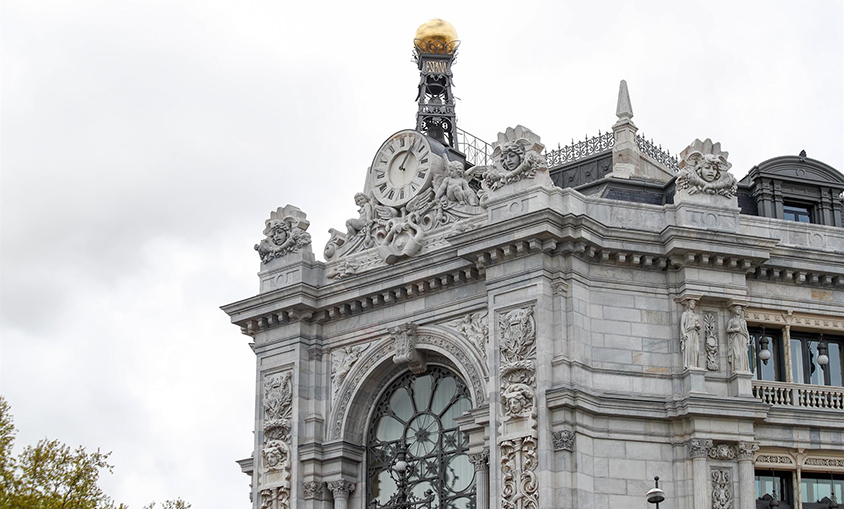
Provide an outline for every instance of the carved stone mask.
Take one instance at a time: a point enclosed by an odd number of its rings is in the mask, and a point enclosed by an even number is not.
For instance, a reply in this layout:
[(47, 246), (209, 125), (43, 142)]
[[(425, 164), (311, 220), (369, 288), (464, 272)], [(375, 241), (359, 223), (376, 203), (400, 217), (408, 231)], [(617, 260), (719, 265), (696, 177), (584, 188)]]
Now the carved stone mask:
[(502, 155), (502, 165), (509, 171), (516, 169), (521, 161), (519, 160), (521, 159), (518, 153), (509, 151)]
[(702, 158), (699, 164), (698, 172), (701, 178), (707, 182), (712, 182), (718, 179), (720, 175), (720, 166), (718, 160), (708, 154)]
[(275, 244), (281, 246), (286, 240), (288, 235), (287, 231), (283, 227), (281, 223), (274, 225), (272, 232), (272, 239)]

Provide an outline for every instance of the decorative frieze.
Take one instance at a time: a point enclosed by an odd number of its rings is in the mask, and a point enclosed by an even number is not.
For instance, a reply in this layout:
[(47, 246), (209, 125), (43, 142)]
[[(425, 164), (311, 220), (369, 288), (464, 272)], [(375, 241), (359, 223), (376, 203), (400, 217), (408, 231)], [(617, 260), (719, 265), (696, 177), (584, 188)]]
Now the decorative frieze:
[(760, 463), (765, 464), (792, 465), (794, 465), (794, 461), (792, 457), (786, 455), (768, 454), (760, 454), (755, 457), (755, 463), (760, 464)]
[(732, 460), (736, 458), (737, 453), (736, 446), (728, 444), (718, 444), (710, 445), (708, 451), (708, 457), (715, 460)]
[(262, 452), (264, 471), (273, 476), (269, 477), (271, 484), (278, 484), (260, 491), (262, 508), (279, 509), (289, 509), (291, 456), (292, 410), (292, 372), (288, 371), (282, 374), (278, 374), (267, 377), (264, 382), (263, 404), (265, 415), (263, 426), (264, 440)]
[(553, 447), (555, 451), (573, 451), (574, 445), (575, 435), (574, 431), (566, 430), (556, 431), (552, 432), (552, 437)]
[(794, 326), (811, 329), (834, 330), (844, 331), (844, 321), (840, 318), (797, 312), (790, 310), (772, 310), (748, 309), (746, 312), (747, 319), (755, 323), (777, 325), (784, 327), (785, 325)]
[(713, 468), (711, 471), (712, 495), (712, 509), (732, 509), (733, 505), (732, 474), (732, 470), (728, 468)]
[(804, 465), (809, 466), (833, 467), (838, 468), (844, 468), (844, 459), (838, 458), (827, 458), (809, 457), (804, 461)]
[(707, 369), (711, 371), (716, 371), (719, 369), (718, 354), (718, 339), (716, 323), (717, 323), (717, 314), (710, 312), (703, 315), (703, 319), (705, 343), (706, 365)]
[(513, 310), (499, 315), (498, 321), (502, 337), (500, 346), (501, 360), (500, 374), (501, 386), (501, 402), (503, 406), (505, 420), (516, 418), (527, 418), (535, 416), (535, 380), (536, 332), (532, 306)]

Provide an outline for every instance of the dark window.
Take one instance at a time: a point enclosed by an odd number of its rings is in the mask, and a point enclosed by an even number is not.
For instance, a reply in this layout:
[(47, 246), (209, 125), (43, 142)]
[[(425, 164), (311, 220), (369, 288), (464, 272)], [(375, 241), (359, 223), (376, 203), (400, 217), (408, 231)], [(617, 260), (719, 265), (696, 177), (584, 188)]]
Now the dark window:
[[(795, 331), (791, 333), (792, 377), (795, 382), (817, 385), (843, 386), (842, 373), (844, 369), (842, 351), (844, 351), (844, 338), (835, 336), (823, 336)], [(827, 352), (828, 362), (825, 366), (819, 363), (821, 339), (825, 340)]]
[(455, 419), (472, 408), (468, 389), (462, 380), (450, 370), (437, 366), (432, 366), (422, 375), (408, 373), (395, 380), (378, 402), (368, 431), (367, 456), (367, 509), (423, 509), (441, 507), (468, 509), (475, 507), (475, 473), (468, 457), (468, 436), (459, 430)]
[(803, 472), (801, 477), (801, 498), (803, 509), (827, 509), (830, 505), (830, 501), (834, 499), (837, 502), (844, 500), (844, 475), (824, 474), (820, 474)]
[(806, 223), (811, 223), (812, 222), (811, 206), (793, 203), (784, 203), (783, 206), (784, 219), (787, 220)]
[(792, 472), (764, 471), (756, 470), (755, 475), (756, 509), (770, 509), (772, 500), (779, 500), (779, 509), (791, 509), (793, 506), (793, 497), (792, 476)]
[[(765, 330), (763, 336), (762, 329), (749, 329), (751, 337), (750, 352), (750, 365), (755, 380), (776, 381), (784, 381), (784, 352), (782, 338), (780, 330)], [(767, 338), (767, 348), (771, 354), (770, 359), (763, 361), (760, 355), (763, 349), (762, 337)]]

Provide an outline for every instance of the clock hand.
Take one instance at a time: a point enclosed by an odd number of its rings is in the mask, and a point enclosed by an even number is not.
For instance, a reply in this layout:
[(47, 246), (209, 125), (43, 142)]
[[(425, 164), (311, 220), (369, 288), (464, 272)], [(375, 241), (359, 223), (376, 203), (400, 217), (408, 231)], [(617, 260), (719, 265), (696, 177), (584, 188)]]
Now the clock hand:
[(404, 166), (407, 161), (408, 158), (414, 147), (417, 140), (414, 138), (412, 143), (405, 155), (405, 156), (402, 162), (399, 167), (400, 170), (405, 171), (405, 167)]

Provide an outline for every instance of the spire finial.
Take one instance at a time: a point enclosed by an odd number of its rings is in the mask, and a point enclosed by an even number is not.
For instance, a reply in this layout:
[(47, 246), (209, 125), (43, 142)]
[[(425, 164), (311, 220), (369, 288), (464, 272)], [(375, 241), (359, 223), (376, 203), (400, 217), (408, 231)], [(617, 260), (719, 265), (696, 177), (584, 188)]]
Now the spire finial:
[(616, 114), (620, 121), (628, 120), (632, 119), (633, 115), (627, 84), (625, 80), (621, 80), (619, 88), (617, 108)]

